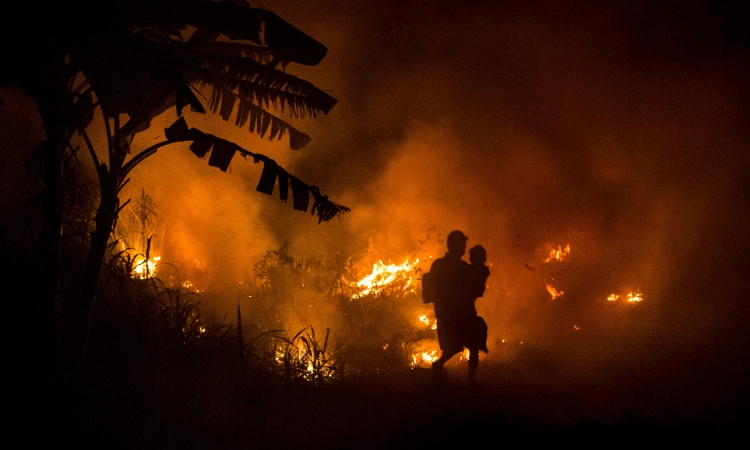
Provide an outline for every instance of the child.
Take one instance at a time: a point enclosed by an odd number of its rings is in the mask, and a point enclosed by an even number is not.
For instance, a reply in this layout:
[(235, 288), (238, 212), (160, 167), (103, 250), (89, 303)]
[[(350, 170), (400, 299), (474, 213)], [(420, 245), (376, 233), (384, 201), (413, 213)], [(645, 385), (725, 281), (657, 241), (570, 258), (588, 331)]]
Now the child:
[(486, 281), (490, 274), (489, 267), (485, 265), (487, 258), (486, 250), (480, 245), (476, 245), (469, 250), (470, 269), (471, 277), (471, 282), (475, 290), (475, 297), (482, 297), (486, 286)]
[[(487, 254), (485, 249), (480, 245), (472, 247), (469, 251), (470, 269), (470, 283), (473, 291), (472, 300), (472, 306), (477, 297), (482, 297), (486, 286), (486, 281), (490, 274), (489, 267), (485, 265), (487, 258)], [(475, 328), (475, 340), (478, 349), (488, 353), (486, 345), (488, 328), (486, 323), (483, 318), (477, 316)]]

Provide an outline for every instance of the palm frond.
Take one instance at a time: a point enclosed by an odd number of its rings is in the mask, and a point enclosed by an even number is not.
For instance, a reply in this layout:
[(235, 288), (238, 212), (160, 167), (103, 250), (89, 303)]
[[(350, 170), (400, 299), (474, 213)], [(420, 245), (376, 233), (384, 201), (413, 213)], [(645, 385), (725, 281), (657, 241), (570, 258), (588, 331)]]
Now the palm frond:
[(260, 45), (240, 43), (238, 42), (218, 42), (214, 41), (201, 44), (199, 48), (206, 51), (242, 58), (250, 58), (264, 65), (267, 64), (273, 60), (273, 56), (268, 47)]
[(234, 155), (239, 152), (244, 158), (252, 158), (255, 163), (263, 162), (264, 166), (257, 190), (268, 195), (272, 195), (274, 187), (278, 179), (280, 197), (283, 201), (287, 200), (288, 191), (291, 189), (294, 200), (293, 205), (294, 209), (307, 212), (309, 208), (309, 201), (311, 194), (313, 199), (311, 214), (317, 215), (319, 223), (330, 220), (334, 217), (351, 210), (346, 207), (332, 202), (327, 195), (322, 194), (317, 186), (307, 184), (291, 175), (271, 158), (264, 155), (251, 152), (232, 142), (194, 128), (188, 128), (184, 118), (181, 118), (165, 130), (165, 136), (171, 142), (182, 141), (191, 142), (191, 149), (197, 156), (204, 158), (210, 149), (209, 164), (226, 172)]
[(242, 127), (249, 123), (249, 132), (258, 134), (263, 139), (268, 133), (268, 139), (273, 140), (274, 138), (281, 139), (285, 134), (289, 134), (289, 145), (294, 150), (299, 150), (308, 144), (311, 139), (307, 134), (295, 128), (287, 122), (275, 116), (246, 98), (238, 96), (231, 90), (214, 85), (208, 103), (209, 109), (214, 112), (218, 111), (223, 119), (228, 121), (233, 113), (235, 104), (238, 104), (235, 120), (236, 125)]
[(191, 54), (196, 58), (195, 63), (199, 63), (213, 75), (228, 75), (240, 81), (246, 81), (262, 87), (296, 95), (303, 99), (309, 107), (327, 114), (336, 104), (337, 100), (307, 81), (290, 74), (271, 68), (252, 59), (212, 52), (204, 52), (196, 51)]
[(316, 103), (314, 98), (312, 102), (309, 97), (274, 87), (270, 87), (251, 81), (241, 80), (229, 75), (200, 76), (195, 77), (200, 86), (208, 85), (231, 91), (240, 97), (250, 101), (258, 106), (283, 113), (286, 111), (291, 117), (304, 118), (308, 116), (315, 117), (323, 110), (318, 106), (325, 106), (327, 109), (329, 105), (321, 105)]

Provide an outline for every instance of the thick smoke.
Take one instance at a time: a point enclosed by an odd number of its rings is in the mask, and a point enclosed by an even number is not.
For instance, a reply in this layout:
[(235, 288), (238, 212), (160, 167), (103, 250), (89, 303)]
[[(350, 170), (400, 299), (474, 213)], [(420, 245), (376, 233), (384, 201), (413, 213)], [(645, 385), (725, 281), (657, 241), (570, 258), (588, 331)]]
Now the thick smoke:
[[(164, 215), (177, 223), (188, 251), (211, 260), (207, 266), (237, 279), (264, 250), (288, 243), (294, 248), (312, 253), (335, 250), (354, 253), (375, 237), (384, 257), (397, 259), (411, 252), (432, 226), (444, 235), (456, 227), (487, 248), (493, 266), (488, 295), (479, 302), (495, 338), (551, 344), (561, 335), (589, 334), (596, 359), (607, 359), (605, 336), (663, 336), (673, 345), (694, 344), (724, 326), (736, 292), (716, 286), (737, 283), (743, 237), (737, 235), (748, 218), (741, 195), (747, 192), (748, 55), (747, 38), (732, 10), (707, 4), (659, 6), (629, 2), (619, 5), (572, 5), (427, 2), (362, 4), (358, 2), (263, 2), (262, 7), (271, 9), (329, 47), (329, 54), (318, 67), (287, 69), (332, 92), (340, 102), (328, 116), (299, 123), (315, 140), (299, 154), (220, 125), (222, 132), (273, 157), (354, 211), (324, 226), (283, 204), (253, 191), (260, 169), (249, 162), (236, 161), (231, 175), (224, 175), (187, 155), (152, 161), (159, 170), (143, 167), (141, 181), (149, 183)], [(608, 305), (605, 297), (639, 289), (645, 298), (641, 305)], [(542, 264), (550, 248), (568, 244), (573, 248), (568, 262)], [(552, 303), (544, 287), (547, 281), (566, 294)], [(637, 352), (617, 352), (617, 357), (639, 357)]]
[[(286, 243), (297, 252), (315, 255), (330, 253), (361, 254), (372, 239), (381, 257), (397, 260), (413, 252), (432, 227), (444, 236), (456, 228), (487, 249), (493, 267), (486, 296), (477, 302), (490, 327), (491, 360), (504, 361), (519, 355), (523, 344), (546, 354), (560, 372), (588, 378), (628, 370), (650, 372), (657, 387), (674, 384), (676, 393), (711, 384), (707, 397), (725, 399), (747, 375), (746, 301), (748, 198), (750, 71), (746, 11), (736, 3), (632, 2), (396, 2), (265, 1), (252, 4), (273, 11), (330, 48), (321, 65), (309, 68), (290, 65), (287, 70), (329, 91), (340, 101), (329, 115), (298, 123), (314, 140), (298, 154), (216, 120), (189, 115), (188, 124), (228, 137), (247, 148), (270, 156), (353, 211), (322, 226), (278, 200), (254, 192), (261, 167), (237, 158), (226, 175), (196, 159), (186, 148), (165, 150), (139, 168), (128, 194), (136, 197), (143, 187), (157, 202), (157, 211), (167, 223), (177, 265), (204, 260), (206, 285), (229, 293), (264, 252)], [(606, 301), (608, 295), (637, 291), (644, 295), (640, 305)], [(551, 248), (572, 246), (567, 261), (543, 263)], [(566, 293), (551, 301), (545, 283)], [(445, 249), (432, 241), (429, 253), (438, 258)], [(170, 116), (154, 127), (168, 126)], [(154, 136), (140, 136), (145, 144)]]
[[(315, 139), (309, 151), (292, 161), (294, 170), (317, 182), (354, 210), (332, 227), (306, 224), (277, 227), (278, 215), (269, 226), (279, 240), (304, 243), (330, 233), (351, 244), (379, 236), (384, 255), (403, 256), (434, 226), (444, 235), (456, 227), (487, 248), (493, 266), (487, 295), (477, 303), (488, 321), (497, 351), (488, 358), (504, 359), (518, 352), (501, 346), (503, 340), (539, 346), (580, 377), (637, 367), (657, 379), (656, 386), (675, 385), (675, 393), (710, 384), (711, 395), (721, 397), (739, 386), (748, 367), (736, 358), (748, 349), (747, 333), (741, 330), (749, 309), (740, 300), (746, 288), (747, 211), (750, 78), (747, 31), (741, 23), (748, 13), (738, 5), (694, 2), (653, 5), (647, 2), (548, 4), (477, 2), (390, 2), (366, 5), (359, 2), (263, 3), (329, 46), (329, 54), (321, 65), (303, 73), (341, 101), (329, 116), (308, 125)], [(542, 263), (551, 248), (571, 244), (571, 257), (563, 263)], [(640, 305), (606, 301), (607, 295), (639, 290), (644, 296)], [(547, 282), (566, 293), (552, 302), (544, 287)]]

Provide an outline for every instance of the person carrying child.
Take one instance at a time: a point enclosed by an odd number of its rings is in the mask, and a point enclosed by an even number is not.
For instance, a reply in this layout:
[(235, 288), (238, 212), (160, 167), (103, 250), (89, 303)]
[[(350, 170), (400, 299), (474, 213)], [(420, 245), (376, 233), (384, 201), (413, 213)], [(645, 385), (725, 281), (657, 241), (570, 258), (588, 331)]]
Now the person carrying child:
[(475, 383), (479, 360), (479, 349), (486, 352), (487, 326), (484, 320), (478, 316), (473, 302), (484, 293), (486, 279), (489, 275), (489, 268), (485, 265), (486, 253), (481, 246), (473, 247), (472, 265), (461, 259), (466, 251), (466, 243), (468, 239), (460, 230), (450, 232), (447, 239), (448, 251), (445, 256), (434, 261), (429, 272), (423, 275), (423, 296), (426, 303), (433, 302), (437, 321), (438, 342), (442, 353), (439, 359), (431, 365), (436, 377), (440, 378), (445, 363), (455, 355), (462, 352), (465, 347), (469, 349), (469, 383)]

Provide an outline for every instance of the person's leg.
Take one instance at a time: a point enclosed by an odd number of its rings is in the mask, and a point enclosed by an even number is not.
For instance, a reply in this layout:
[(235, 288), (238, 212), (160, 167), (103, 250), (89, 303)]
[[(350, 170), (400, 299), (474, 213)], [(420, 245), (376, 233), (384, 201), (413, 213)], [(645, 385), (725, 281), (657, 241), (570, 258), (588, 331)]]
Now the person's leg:
[(432, 363), (432, 368), (437, 370), (441, 370), (448, 361), (460, 351), (443, 351), (439, 359)]
[(476, 383), (476, 375), (478, 367), (479, 361), (479, 348), (470, 348), (469, 351), (470, 352), (469, 359), (469, 383)]

